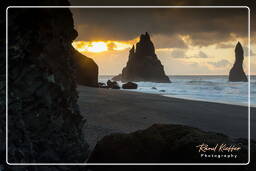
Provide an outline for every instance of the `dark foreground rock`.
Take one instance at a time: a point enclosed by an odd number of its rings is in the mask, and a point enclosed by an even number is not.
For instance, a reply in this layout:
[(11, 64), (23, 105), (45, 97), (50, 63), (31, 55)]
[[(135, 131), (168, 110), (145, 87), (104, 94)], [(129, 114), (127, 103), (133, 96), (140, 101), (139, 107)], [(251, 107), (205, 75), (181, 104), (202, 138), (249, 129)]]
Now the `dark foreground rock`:
[(74, 61), (73, 60), (75, 67), (75, 73), (76, 79), (78, 84), (93, 87), (98, 87), (98, 67), (96, 63), (90, 58), (86, 56), (85, 56), (76, 50), (74, 48), (74, 53), (73, 57)]
[(230, 69), (229, 77), (229, 81), (235, 82), (244, 81), (242, 82), (247, 82), (248, 80), (243, 69), (243, 66), (244, 54), (242, 46), (240, 42), (238, 42), (235, 49), (235, 62), (231, 70)]
[[(10, 163), (18, 163), (45, 162), (54, 163), (83, 162), (87, 157), (87, 152), (88, 146), (83, 137), (82, 128), (86, 120), (80, 114), (77, 102), (78, 96), (72, 60), (73, 50), (71, 43), (76, 38), (77, 33), (74, 29), (72, 15), (69, 9), (27, 8), (10, 8), (8, 11), (8, 22), (9, 26), (8, 31), (9, 35), (8, 44), (8, 70), (9, 87), (8, 96), (8, 140), (9, 144), (8, 153), (8, 157)], [(69, 5), (68, 1), (64, 0), (53, 0), (51, 4), (58, 5)], [(46, 1), (38, 1), (33, 4), (42, 5), (47, 4)], [(5, 90), (1, 74), (1, 93)], [(1, 156), (5, 156), (5, 153), (1, 152)]]
[[(156, 124), (145, 130), (141, 130), (128, 134), (113, 134), (105, 137), (98, 142), (88, 162), (105, 163), (170, 163), (210, 163), (214, 162), (223, 163), (231, 163), (236, 162), (246, 163), (248, 159), (248, 155), (247, 140), (243, 139), (233, 139), (225, 135), (217, 133), (207, 132), (191, 127), (179, 125), (166, 125)], [(210, 151), (206, 152), (199, 152), (199, 147), (196, 146), (206, 144), (210, 147), (214, 147), (218, 144), (226, 144), (226, 146), (234, 145), (241, 148), (241, 150), (229, 152), (226, 151), (222, 152), (217, 151), (215, 152)], [(216, 154), (237, 155), (237, 158), (209, 158), (201, 157), (202, 154), (209, 154), (207, 155)], [(251, 154), (255, 155), (255, 147), (256, 143), (252, 140), (251, 149)]]
[(136, 48), (135, 50), (134, 45), (130, 51), (129, 58), (127, 64), (125, 68), (123, 68), (122, 73), (117, 76), (113, 77), (112, 79), (116, 81), (128, 82), (129, 81), (140, 81), (157, 82), (161, 82), (168, 83), (170, 82), (169, 78), (165, 75), (164, 68), (160, 61), (155, 53), (155, 49), (153, 44), (148, 33), (146, 31), (146, 34), (142, 34), (140, 37), (140, 41), (136, 44)]
[(130, 82), (128, 82), (122, 85), (123, 90), (124, 89), (137, 89), (138, 85), (136, 83)]

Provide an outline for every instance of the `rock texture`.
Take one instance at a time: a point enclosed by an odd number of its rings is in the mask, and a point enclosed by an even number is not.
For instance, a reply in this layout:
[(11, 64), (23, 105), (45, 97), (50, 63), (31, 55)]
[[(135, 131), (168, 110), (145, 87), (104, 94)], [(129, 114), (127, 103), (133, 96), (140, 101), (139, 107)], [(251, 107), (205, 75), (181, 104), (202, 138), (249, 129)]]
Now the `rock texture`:
[[(87, 157), (87, 153), (88, 146), (83, 137), (82, 130), (85, 120), (80, 114), (77, 102), (78, 96), (76, 89), (76, 82), (74, 74), (74, 65), (72, 62), (73, 49), (71, 43), (76, 37), (78, 33), (74, 30), (72, 14), (69, 9), (60, 9), (40, 8), (34, 9), (24, 8), (8, 9), (8, 33), (9, 37), (8, 42), (8, 88), (8, 118), (9, 162), (13, 163), (28, 162), (51, 162), (49, 163), (83, 162)], [(66, 0), (54, 0), (50, 2), (55, 5), (70, 5)], [(1, 95), (5, 87), (1, 74)], [(37, 1), (38, 5), (42, 5), (47, 1)], [(2, 131), (2, 122), (1, 124), (1, 133)]]
[(108, 88), (116, 89), (120, 89), (120, 87), (116, 81), (114, 81), (108, 80), (107, 83)]
[[(118, 133), (106, 136), (98, 142), (88, 162), (107, 163), (128, 163), (126, 162), (137, 163), (139, 162), (144, 163), (181, 163), (224, 162), (232, 163), (233, 162), (242, 162), (246, 163), (248, 158), (248, 150), (247, 145), (248, 141), (244, 139), (233, 139), (225, 135), (217, 133), (207, 132), (191, 127), (179, 125), (168, 125), (156, 124), (145, 130), (141, 130), (128, 134), (124, 134)], [(241, 150), (232, 152), (233, 155), (237, 155), (237, 159), (231, 158), (213, 158), (209, 159), (202, 158), (200, 154), (205, 152), (198, 152), (200, 147), (195, 147), (204, 143), (211, 147), (215, 147), (217, 143), (220, 145), (223, 143), (228, 145), (226, 146), (235, 145), (241, 147)], [(254, 157), (256, 153), (256, 142), (251, 141), (251, 153)], [(230, 152), (221, 152), (221, 154), (230, 154)], [(206, 152), (204, 154), (213, 154), (210, 152)]]
[(136, 48), (135, 50), (134, 45), (130, 51), (129, 56), (129, 58), (126, 67), (122, 69), (122, 74), (112, 78), (114, 80), (118, 81), (120, 80), (124, 82), (131, 81), (141, 81), (156, 82), (160, 82), (169, 83), (170, 81), (168, 77), (165, 74), (163, 66), (155, 53), (155, 49), (153, 44), (151, 40), (150, 41), (150, 36), (146, 31), (146, 34), (142, 34), (140, 37), (140, 41), (136, 44)]
[(85, 56), (76, 50), (74, 49), (73, 48), (74, 52), (73, 58), (74, 56), (75, 73), (76, 79), (78, 84), (93, 87), (98, 87), (98, 65), (90, 58)]
[(244, 53), (243, 50), (242, 46), (240, 42), (238, 42), (235, 48), (235, 62), (231, 70), (230, 69), (229, 77), (229, 81), (236, 82), (242, 81), (246, 82), (248, 81), (244, 71), (243, 68)]
[(138, 85), (136, 83), (130, 82), (128, 82), (122, 85), (123, 90), (124, 89), (137, 89)]

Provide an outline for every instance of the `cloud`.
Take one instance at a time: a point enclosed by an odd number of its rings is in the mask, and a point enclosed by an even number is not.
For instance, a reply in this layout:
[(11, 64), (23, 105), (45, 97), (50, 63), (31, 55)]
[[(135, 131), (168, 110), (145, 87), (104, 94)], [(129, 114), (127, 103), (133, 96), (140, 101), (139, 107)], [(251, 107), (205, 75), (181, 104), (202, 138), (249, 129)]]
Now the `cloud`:
[(196, 54), (188, 56), (189, 55), (187, 55), (185, 50), (180, 50), (174, 49), (176, 50), (171, 51), (171, 57), (178, 58), (209, 58), (209, 56), (205, 53), (202, 51), (200, 51)]
[(216, 48), (224, 48), (222, 49), (229, 48), (233, 48), (236, 46), (230, 43), (220, 43), (216, 45)]
[(231, 63), (227, 60), (224, 59), (216, 62), (209, 62), (207, 63), (211, 65), (219, 68), (224, 67), (230, 64)]
[(216, 9), (212, 8), (204, 9), (205, 8), (195, 9), (151, 9), (128, 8), (118, 9), (103, 9), (72, 9), (76, 28), (79, 34), (77, 39), (89, 41), (94, 40), (116, 40), (120, 41), (133, 39), (143, 33), (147, 31), (153, 36), (157, 35), (163, 37), (169, 38), (169, 42), (173, 41), (177, 43), (173, 43), (165, 44), (165, 46), (186, 46), (183, 41), (177, 35), (188, 35), (190, 38), (190, 44), (197, 46), (205, 46), (233, 39), (232, 35), (236, 35), (242, 37), (247, 37), (247, 9), (234, 8), (224, 9), (220, 8)]
[(198, 57), (201, 58), (208, 58), (208, 55), (201, 51), (198, 53)]
[(180, 35), (176, 35), (166, 36), (161, 34), (151, 35), (151, 40), (152, 40), (156, 49), (168, 48), (172, 47), (170, 48), (176, 48), (187, 49), (188, 47), (188, 46), (185, 41), (184, 41)]
[(187, 57), (184, 50), (173, 50), (171, 53), (171, 57), (178, 58), (187, 58)]
[[(248, 47), (246, 46), (244, 47), (243, 48), (244, 52), (244, 56), (247, 57), (248, 57)], [(256, 56), (256, 52), (255, 54), (253, 50), (252, 51), (252, 46), (250, 49), (250, 57)]]
[(117, 46), (114, 42), (109, 42), (111, 43), (107, 43), (107, 46), (108, 50), (113, 50), (118, 47)]

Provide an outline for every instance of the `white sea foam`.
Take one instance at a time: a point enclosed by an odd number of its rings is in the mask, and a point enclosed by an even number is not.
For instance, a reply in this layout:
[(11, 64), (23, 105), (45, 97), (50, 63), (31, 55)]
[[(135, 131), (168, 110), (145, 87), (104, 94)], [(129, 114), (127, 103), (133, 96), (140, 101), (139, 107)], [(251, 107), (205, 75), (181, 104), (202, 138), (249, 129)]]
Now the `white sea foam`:
[[(136, 91), (140, 92), (157, 94), (161, 94), (168, 97), (173, 97), (185, 99), (189, 99), (215, 102), (233, 104), (248, 105), (248, 84), (250, 83), (244, 82), (229, 82), (227, 76), (170, 76), (171, 83), (164, 83), (142, 82), (136, 82), (138, 85), (138, 89), (129, 91)], [(256, 77), (251, 75), (251, 105), (256, 107)], [(112, 78), (112, 76), (100, 76), (99, 79), (100, 82), (106, 82), (107, 80)], [(119, 82), (120, 86), (123, 83)]]

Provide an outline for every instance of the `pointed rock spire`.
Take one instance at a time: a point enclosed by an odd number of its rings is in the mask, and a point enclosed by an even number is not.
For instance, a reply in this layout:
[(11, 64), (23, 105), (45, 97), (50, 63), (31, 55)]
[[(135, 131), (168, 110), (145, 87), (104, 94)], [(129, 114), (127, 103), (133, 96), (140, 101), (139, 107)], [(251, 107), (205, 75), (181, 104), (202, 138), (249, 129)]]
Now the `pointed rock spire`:
[(134, 54), (135, 53), (135, 49), (134, 45), (133, 45), (129, 52), (130, 52), (131, 55), (131, 53)]
[(145, 38), (146, 40), (150, 40), (150, 34), (149, 36), (148, 32), (145, 33)]
[(230, 69), (229, 77), (229, 81), (233, 81), (235, 82), (242, 81), (246, 81), (246, 82), (248, 81), (243, 69), (243, 65), (244, 55), (242, 46), (240, 42), (238, 42), (235, 48), (235, 62), (231, 70)]
[(235, 52), (242, 51), (243, 51), (243, 49), (241, 44), (238, 40), (238, 42), (235, 48)]
[(121, 76), (116, 77), (112, 78), (114, 80), (127, 82), (128, 81), (143, 81), (158, 82), (162, 82), (169, 83), (170, 81), (168, 77), (165, 74), (163, 66), (155, 53), (155, 49), (153, 44), (151, 40), (150, 41), (150, 36), (147, 31), (145, 34), (141, 34), (140, 39), (140, 40), (136, 45), (136, 50), (134, 49), (134, 45), (130, 51), (129, 58), (126, 67), (123, 68)]

